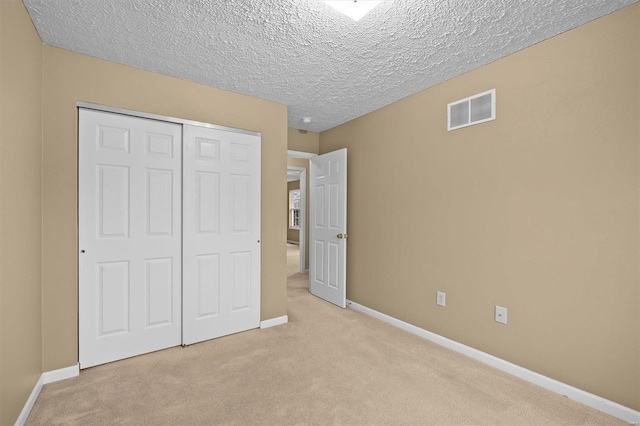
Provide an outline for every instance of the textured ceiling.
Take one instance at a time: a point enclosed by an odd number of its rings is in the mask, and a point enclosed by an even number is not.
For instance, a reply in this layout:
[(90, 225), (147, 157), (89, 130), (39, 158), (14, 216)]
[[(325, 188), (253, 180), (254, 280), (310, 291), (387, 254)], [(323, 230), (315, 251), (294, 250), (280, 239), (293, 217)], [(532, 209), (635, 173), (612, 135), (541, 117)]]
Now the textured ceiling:
[[(288, 108), (290, 127), (318, 132), (331, 128), (427, 88), (638, 1), (632, 0), (387, 0), (357, 23), (317, 0), (23, 0), (44, 43), (111, 61), (285, 104)], [(303, 124), (302, 117), (312, 117), (311, 123)]]

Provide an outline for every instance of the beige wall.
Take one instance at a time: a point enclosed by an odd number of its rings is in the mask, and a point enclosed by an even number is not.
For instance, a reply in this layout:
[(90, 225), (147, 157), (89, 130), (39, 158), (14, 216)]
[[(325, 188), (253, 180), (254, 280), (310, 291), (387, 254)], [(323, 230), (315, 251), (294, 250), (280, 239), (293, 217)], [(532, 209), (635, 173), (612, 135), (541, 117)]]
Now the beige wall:
[(298, 130), (299, 129), (288, 128), (288, 150), (299, 151), (304, 152), (315, 153), (315, 154), (319, 153), (319, 134), (312, 132), (306, 132)]
[[(291, 181), (293, 182), (288, 182), (287, 187), (287, 200), (286, 204), (287, 218), (287, 223), (289, 218), (289, 210), (288, 195), (291, 190), (300, 189), (300, 181)], [(292, 241), (299, 242), (299, 230), (287, 227), (287, 240)]]
[[(640, 127), (640, 6), (639, 3), (320, 134), (321, 153), (345, 147), (349, 148), (348, 211), (349, 230), (347, 296), (351, 300), (639, 411), (640, 407), (639, 162)], [(492, 88), (497, 88), (497, 121), (450, 132), (446, 131), (446, 104)], [(508, 307), (508, 325), (500, 325), (492, 319), (495, 304)], [(435, 305), (436, 290), (447, 292), (447, 305), (444, 309)]]
[[(0, 126), (2, 133), (0, 160), (0, 380), (0, 424), (13, 424), (41, 372), (77, 363), (76, 284), (76, 100), (80, 100), (259, 131), (263, 134), (263, 199), (271, 200), (262, 209), (262, 319), (286, 314), (285, 223), (279, 207), (284, 201), (285, 149), (317, 152), (320, 138), (323, 152), (349, 147), (349, 255), (348, 298), (638, 410), (640, 407), (640, 322), (638, 256), (640, 105), (640, 5), (636, 5), (421, 93), (318, 136), (285, 128), (287, 107), (43, 46), (20, 0), (3, 0), (0, 4)], [(498, 88), (498, 121), (449, 133), (445, 132), (445, 104), (492, 87)], [(500, 326), (492, 321), (492, 306), (497, 303), (509, 307), (509, 326)], [(435, 308), (435, 290), (447, 291), (447, 308)], [(406, 207), (401, 222), (393, 205)]]
[(40, 376), (42, 369), (41, 267), (42, 169), (42, 44), (21, 1), (17, 0), (3, 0), (0, 4), (0, 121), (1, 136), (0, 151), (0, 378), (0, 424), (6, 425), (14, 423)]
[(77, 118), (76, 101), (83, 101), (262, 132), (262, 201), (262, 230), (261, 316), (263, 320), (286, 315), (286, 222), (281, 207), (285, 202), (287, 133), (287, 111), (286, 106), (104, 61), (52, 47), (46, 46), (44, 50), (44, 164), (43, 338), (43, 359), (45, 371), (77, 364), (77, 261), (76, 232), (77, 184), (76, 179), (77, 157)]

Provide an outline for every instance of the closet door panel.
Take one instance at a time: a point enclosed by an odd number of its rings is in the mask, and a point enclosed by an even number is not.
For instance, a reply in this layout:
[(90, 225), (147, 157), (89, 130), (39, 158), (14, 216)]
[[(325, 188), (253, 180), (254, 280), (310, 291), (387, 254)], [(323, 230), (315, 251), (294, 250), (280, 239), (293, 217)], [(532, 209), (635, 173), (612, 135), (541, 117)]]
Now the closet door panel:
[(78, 176), (79, 230), (79, 354), (81, 369), (181, 344), (181, 143), (182, 133), (180, 125), (110, 113), (79, 109), (79, 172)]
[(184, 125), (184, 158), (183, 293), (184, 344), (189, 344), (259, 327), (260, 317), (260, 137), (217, 129)]

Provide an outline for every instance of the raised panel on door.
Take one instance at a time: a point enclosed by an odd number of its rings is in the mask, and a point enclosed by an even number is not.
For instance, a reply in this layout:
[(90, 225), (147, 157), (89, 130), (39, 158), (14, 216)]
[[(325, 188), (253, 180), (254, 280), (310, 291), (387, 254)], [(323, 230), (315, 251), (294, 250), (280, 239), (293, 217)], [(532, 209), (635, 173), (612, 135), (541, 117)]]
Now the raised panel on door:
[(173, 279), (173, 258), (158, 258), (156, 259), (146, 259), (145, 290), (146, 290), (145, 297), (147, 312), (146, 327), (158, 327), (172, 324), (174, 320), (173, 315), (174, 309), (173, 290), (175, 285), (180, 285), (180, 283), (175, 283)]
[(116, 114), (80, 109), (79, 114), (78, 166), (79, 246), (78, 262), (79, 330), (79, 355), (81, 368), (88, 367), (181, 344), (181, 126), (177, 125)]
[(310, 189), (311, 193), (310, 224), (310, 292), (319, 297), (344, 308), (346, 304), (346, 186), (347, 179), (346, 149), (337, 151), (311, 158), (310, 164)]
[(220, 212), (220, 173), (200, 171), (195, 171), (195, 201), (196, 205), (195, 210), (195, 219), (197, 228), (196, 232), (200, 235), (207, 234), (217, 234), (219, 230)]
[(172, 170), (146, 169), (146, 195), (145, 199), (146, 217), (146, 227), (148, 236), (172, 236), (173, 232), (173, 207), (174, 203), (173, 184), (174, 178)]
[(339, 188), (337, 183), (333, 184), (329, 184), (328, 187), (329, 191), (328, 198), (328, 203), (326, 209), (328, 212), (328, 227), (333, 230), (340, 230), (340, 213), (339, 192)]
[(245, 143), (233, 143), (233, 141), (230, 145), (230, 162), (238, 164), (239, 163), (243, 163), (249, 165), (251, 164), (251, 159), (253, 151), (250, 146)]
[(98, 206), (97, 210), (98, 220), (98, 234), (100, 238), (128, 238), (129, 234), (129, 227), (130, 215), (129, 202), (130, 196), (129, 191), (130, 187), (129, 166), (122, 166), (98, 164), (96, 166), (98, 176), (97, 185), (95, 190), (98, 195)]
[(243, 310), (250, 309), (251, 305), (251, 282), (252, 264), (251, 260), (252, 252), (237, 252), (231, 254), (231, 262), (230, 285), (232, 290), (231, 311), (235, 312)]
[(259, 327), (260, 315), (260, 136), (251, 135), (204, 127), (184, 125), (184, 161), (183, 292), (184, 343), (189, 344)]
[(339, 289), (340, 282), (339, 267), (339, 258), (340, 252), (339, 243), (331, 241), (328, 245), (328, 260), (327, 264), (328, 268), (328, 280), (327, 285), (334, 289)]
[(325, 242), (318, 240), (313, 241), (314, 246), (314, 255), (312, 258), (314, 262), (314, 267), (311, 276), (316, 282), (321, 284), (325, 284)]
[(220, 141), (216, 139), (209, 138), (203, 137), (196, 137), (194, 141), (195, 145), (196, 156), (195, 161), (220, 162)]
[(219, 315), (220, 309), (220, 254), (205, 254), (203, 255), (196, 255), (196, 261), (195, 265), (196, 270), (195, 275), (197, 305), (196, 320), (200, 320)]
[(155, 134), (147, 131), (146, 140), (146, 155), (149, 156), (163, 158), (173, 158), (174, 146), (173, 147), (174, 142), (173, 137), (163, 134)]
[(101, 337), (109, 335), (125, 333), (129, 332), (130, 328), (129, 315), (129, 261), (121, 261), (119, 262), (100, 262), (96, 264), (97, 274), (96, 287), (96, 304), (98, 316), (98, 321), (96, 334)]
[(315, 203), (312, 207), (312, 211), (314, 212), (313, 218), (311, 220), (312, 226), (318, 229), (324, 228), (325, 226), (326, 207), (325, 198), (325, 185), (315, 185), (315, 196), (311, 196)]
[(230, 187), (231, 209), (231, 233), (250, 233), (251, 231), (252, 199), (251, 195), (252, 183), (252, 175), (247, 175), (231, 174), (230, 179), (231, 189)]
[(125, 153), (129, 153), (130, 133), (129, 128), (122, 128), (98, 124), (95, 128), (98, 132), (96, 139), (97, 145), (97, 149), (101, 151), (107, 150), (108, 151), (117, 151)]

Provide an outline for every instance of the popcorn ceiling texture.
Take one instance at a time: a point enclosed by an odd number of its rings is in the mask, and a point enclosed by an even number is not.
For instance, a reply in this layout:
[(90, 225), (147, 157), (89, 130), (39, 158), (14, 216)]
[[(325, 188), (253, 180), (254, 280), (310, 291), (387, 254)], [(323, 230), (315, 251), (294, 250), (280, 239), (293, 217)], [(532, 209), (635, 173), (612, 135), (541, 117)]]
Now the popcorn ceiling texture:
[[(23, 0), (44, 44), (227, 90), (286, 104), (288, 108), (290, 127), (318, 132), (329, 129), (415, 93), (631, 4), (639, 0), (464, 0), (387, 0), (357, 23), (317, 0)], [(314, 120), (307, 125), (301, 121), (307, 115)]]

